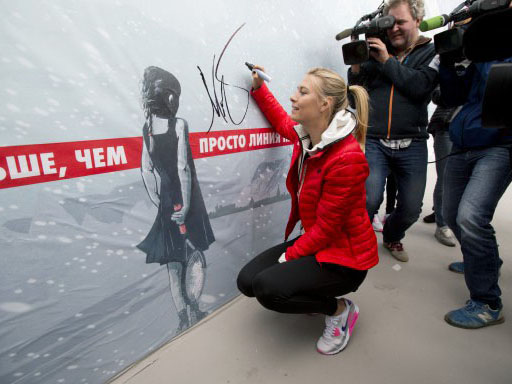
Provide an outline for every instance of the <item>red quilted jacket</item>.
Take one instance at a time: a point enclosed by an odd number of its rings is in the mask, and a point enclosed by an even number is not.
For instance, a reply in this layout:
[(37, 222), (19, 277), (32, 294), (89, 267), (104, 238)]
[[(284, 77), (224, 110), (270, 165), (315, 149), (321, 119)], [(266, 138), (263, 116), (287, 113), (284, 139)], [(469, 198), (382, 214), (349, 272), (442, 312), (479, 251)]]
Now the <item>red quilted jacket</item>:
[[(293, 152), (290, 169), (287, 176), (286, 184), (292, 200), (292, 207), (284, 238), (289, 236), (296, 224), (300, 219), (305, 232), (286, 252), (286, 259), (291, 260), (308, 255), (316, 255), (316, 261), (337, 264), (360, 270), (367, 270), (379, 263), (376, 238), (366, 210), (365, 181), (369, 174), (369, 169), (365, 156), (356, 140), (351, 133), (356, 121), (346, 111), (339, 112), (322, 136), (322, 141), (300, 167), (300, 163), (303, 156), (303, 141), (309, 142), (301, 126), (292, 120), (265, 85), (251, 92), (254, 99), (265, 116), (280, 135), (293, 142)], [(336, 123), (338, 114), (344, 123)], [(299, 178), (299, 167), (303, 176)]]

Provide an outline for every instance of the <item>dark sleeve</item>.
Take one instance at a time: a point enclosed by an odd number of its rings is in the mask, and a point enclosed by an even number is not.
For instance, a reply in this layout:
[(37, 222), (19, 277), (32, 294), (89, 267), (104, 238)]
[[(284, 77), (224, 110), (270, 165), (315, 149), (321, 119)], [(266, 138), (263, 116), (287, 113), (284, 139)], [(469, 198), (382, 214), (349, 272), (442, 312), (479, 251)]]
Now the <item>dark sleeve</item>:
[(432, 102), (435, 104), (439, 106), (443, 106), (442, 104), (440, 88), (441, 87), (437, 86), (432, 93)]
[(367, 82), (365, 81), (367, 76), (365, 76), (365, 72), (362, 65), (361, 64), (360, 70), (358, 73), (354, 73), (351, 68), (348, 69), (347, 78), (348, 76), (348, 81), (349, 85), (360, 85), (364, 86)]
[(413, 100), (422, 100), (430, 96), (438, 81), (438, 75), (436, 69), (429, 66), (435, 55), (433, 49), (431, 54), (425, 55), (424, 61), (415, 68), (408, 67), (399, 62), (396, 58), (391, 57), (384, 63), (382, 71), (385, 76), (387, 76), (397, 89), (402, 93)]
[(456, 107), (465, 103), (469, 94), (474, 67), (473, 65), (468, 66), (465, 70), (460, 69), (460, 65), (457, 69), (452, 65), (446, 65), (441, 63), (439, 70), (439, 77), (442, 101), (444, 105), (451, 107)]

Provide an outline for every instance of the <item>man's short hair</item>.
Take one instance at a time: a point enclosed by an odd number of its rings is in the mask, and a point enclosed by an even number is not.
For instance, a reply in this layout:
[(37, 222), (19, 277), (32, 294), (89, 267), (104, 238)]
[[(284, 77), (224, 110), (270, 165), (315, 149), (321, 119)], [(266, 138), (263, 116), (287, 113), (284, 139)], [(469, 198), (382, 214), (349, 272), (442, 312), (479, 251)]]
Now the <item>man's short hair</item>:
[(418, 20), (416, 19), (422, 20), (425, 15), (424, 0), (387, 0), (384, 7), (384, 15), (388, 15), (390, 7), (391, 9), (403, 3), (408, 4), (412, 15), (413, 19)]

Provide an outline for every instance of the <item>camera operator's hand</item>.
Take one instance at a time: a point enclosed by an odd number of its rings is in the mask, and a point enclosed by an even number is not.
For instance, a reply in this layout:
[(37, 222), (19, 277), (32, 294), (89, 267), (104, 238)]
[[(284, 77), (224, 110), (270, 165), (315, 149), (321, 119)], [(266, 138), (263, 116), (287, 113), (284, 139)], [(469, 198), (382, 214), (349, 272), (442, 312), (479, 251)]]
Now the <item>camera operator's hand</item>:
[[(257, 73), (253, 70), (252, 73), (252, 86), (253, 90), (256, 90), (261, 87), (264, 81), (264, 80), (259, 77)], [(262, 66), (254, 65), (254, 69), (258, 69), (262, 71), (263, 72), (265, 72), (265, 70)]]
[(390, 58), (386, 45), (383, 43), (381, 39), (374, 37), (368, 37), (367, 41), (371, 49), (370, 51), (370, 55), (377, 61), (383, 64)]

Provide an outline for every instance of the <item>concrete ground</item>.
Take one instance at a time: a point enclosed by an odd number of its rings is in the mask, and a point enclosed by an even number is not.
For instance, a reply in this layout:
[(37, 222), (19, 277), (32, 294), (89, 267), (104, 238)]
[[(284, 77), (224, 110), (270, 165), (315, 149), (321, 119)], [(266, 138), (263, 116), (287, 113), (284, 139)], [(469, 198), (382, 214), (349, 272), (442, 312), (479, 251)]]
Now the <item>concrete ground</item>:
[[(508, 189), (498, 206), (493, 223), (497, 233), (503, 265), (500, 280), (506, 320), (504, 324), (477, 330), (463, 330), (448, 325), (443, 319), (446, 312), (462, 306), (469, 297), (463, 276), (447, 271), (448, 263), (461, 259), (460, 247), (450, 248), (439, 244), (434, 237), (435, 225), (419, 221), (408, 231), (404, 244), (410, 255), (409, 263), (400, 263), (393, 259), (382, 246), (382, 236), (378, 234), (380, 262), (369, 274), (359, 291), (349, 296), (359, 305), (361, 313), (348, 347), (342, 353), (332, 356), (324, 356), (316, 353), (315, 344), (323, 329), (324, 316), (290, 315), (275, 313), (264, 309), (253, 299), (239, 297), (208, 317), (204, 321), (137, 364), (113, 381), (117, 384), (200, 383), (292, 383), (296, 384), (322, 382), (350, 383), (483, 384), (512, 384), (512, 188)], [(435, 182), (435, 167), (429, 164), (429, 178), (422, 217), (431, 212), (433, 186)]]

